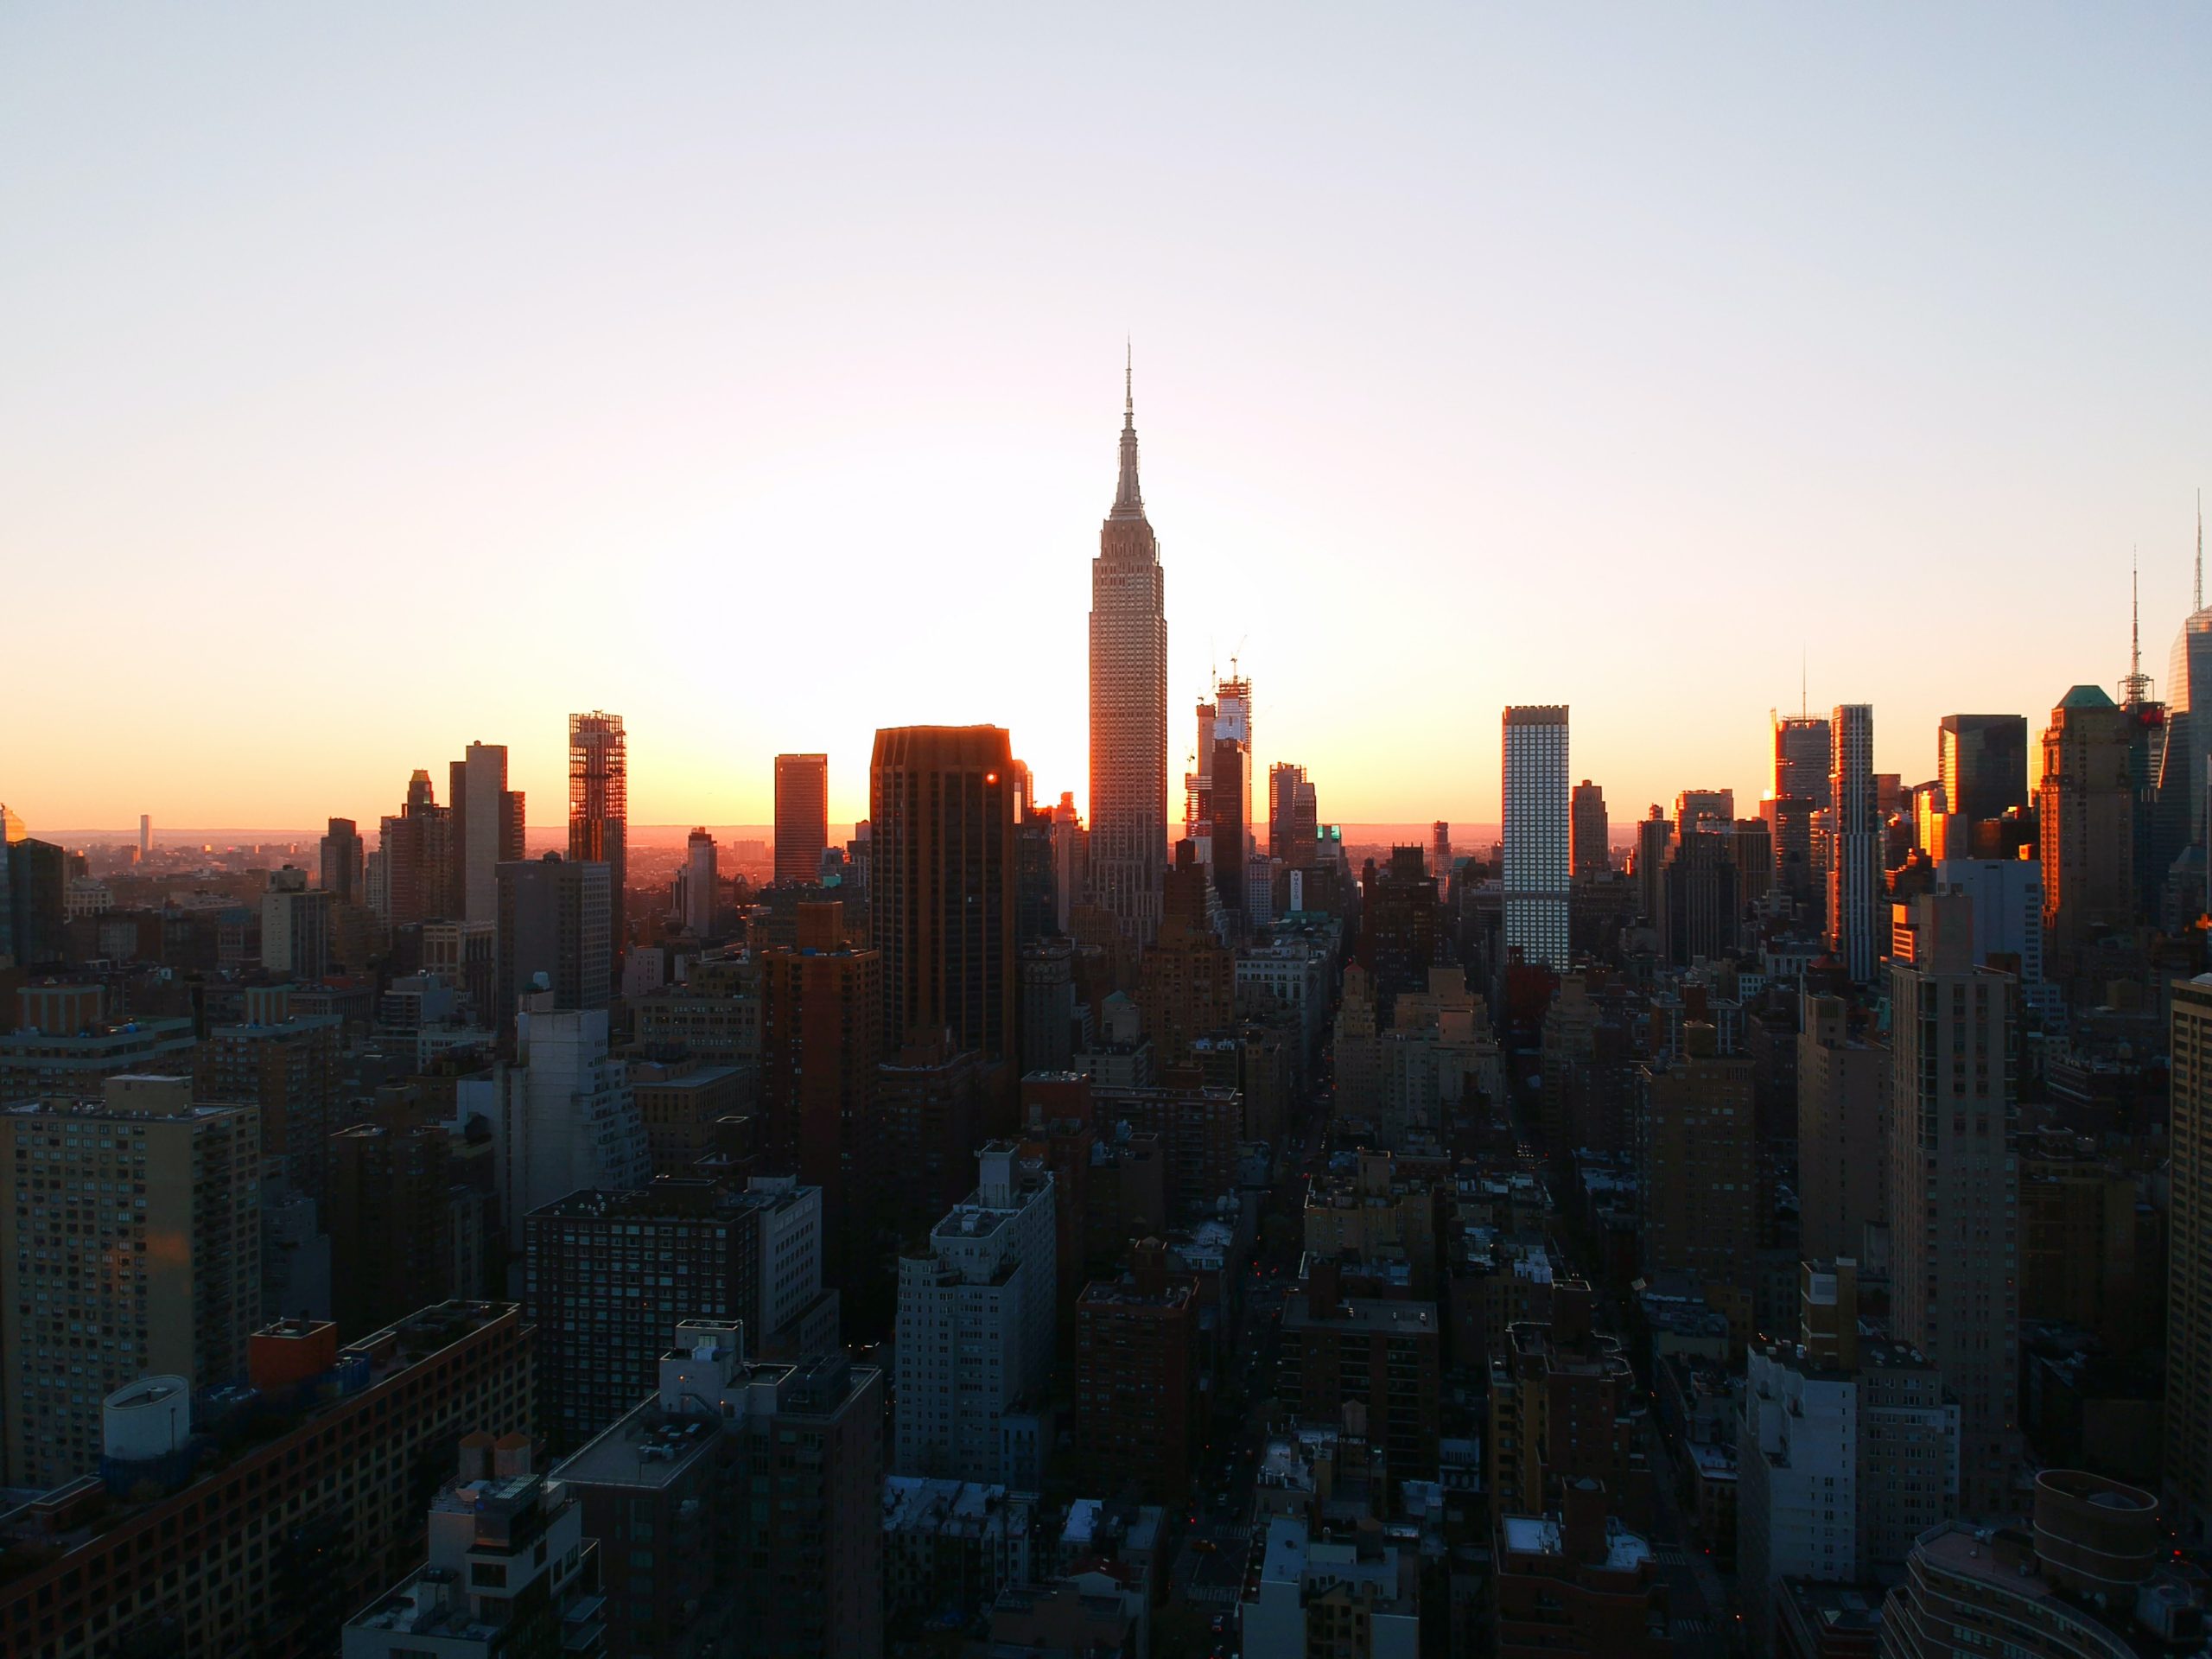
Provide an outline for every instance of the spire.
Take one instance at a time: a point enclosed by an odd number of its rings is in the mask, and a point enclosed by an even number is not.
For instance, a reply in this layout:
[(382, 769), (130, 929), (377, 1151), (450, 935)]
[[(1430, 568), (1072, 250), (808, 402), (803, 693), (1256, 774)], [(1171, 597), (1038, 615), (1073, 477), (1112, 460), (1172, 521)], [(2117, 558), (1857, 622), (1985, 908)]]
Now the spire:
[(2121, 683), (2123, 705), (2131, 707), (2151, 702), (2152, 681), (2141, 672), (2139, 625), (2139, 579), (2136, 550), (2131, 549), (2131, 656), (2129, 673)]
[(2196, 498), (2197, 514), (2194, 606), (2192, 610), (2200, 611), (2203, 608), (2203, 524), (2202, 505), (2202, 491), (2200, 486)]
[(1144, 515), (1139, 480), (1137, 438), (1134, 425), (1133, 378), (1133, 353), (1125, 339), (1125, 421), (1120, 441), (1120, 472), (1116, 495), (1110, 516), (1114, 518), (1142, 518)]

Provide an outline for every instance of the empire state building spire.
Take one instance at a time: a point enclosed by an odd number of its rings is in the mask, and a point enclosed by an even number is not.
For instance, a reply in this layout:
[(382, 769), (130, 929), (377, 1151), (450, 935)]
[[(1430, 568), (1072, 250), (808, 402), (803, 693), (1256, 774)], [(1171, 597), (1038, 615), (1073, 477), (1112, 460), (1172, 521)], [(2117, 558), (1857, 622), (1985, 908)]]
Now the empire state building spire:
[(1102, 526), (1098, 555), (1093, 563), (1090, 642), (1090, 901), (1113, 915), (1125, 936), (1140, 946), (1152, 943), (1160, 927), (1166, 850), (1166, 633), (1164, 615), (1164, 581), (1155, 536), (1146, 517), (1139, 486), (1131, 364), (1125, 358), (1125, 403), (1117, 490), (1112, 509)]
[(1138, 442), (1134, 425), (1133, 382), (1133, 358), (1125, 341), (1125, 420), (1120, 441), (1120, 471), (1116, 496), (1110, 516), (1115, 518), (1143, 518), (1143, 505), (1139, 481)]

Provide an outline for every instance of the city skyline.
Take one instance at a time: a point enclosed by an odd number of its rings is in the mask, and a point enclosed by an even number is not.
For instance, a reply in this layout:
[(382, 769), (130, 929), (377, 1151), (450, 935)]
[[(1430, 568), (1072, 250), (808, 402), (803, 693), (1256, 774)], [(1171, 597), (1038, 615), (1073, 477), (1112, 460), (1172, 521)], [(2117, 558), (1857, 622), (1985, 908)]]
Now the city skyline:
[[(1881, 771), (1932, 776), (1936, 720), (1964, 708), (2044, 715), (2069, 686), (2126, 672), (2129, 549), (2141, 551), (2146, 658), (2156, 670), (2184, 612), (2211, 391), (2178, 371), (2212, 346), (2196, 292), (2209, 234), (2185, 212), (2190, 157), (2212, 148), (2187, 78), (2212, 22), (2169, 9), (2076, 28), (2063, 10), (2008, 12), (2004, 30), (1901, 13), (1729, 22), (1624, 15), (1594, 33), (1554, 19), (1414, 15), (1382, 31), (1305, 20), (1255, 35), (1216, 19), (1071, 44), (1049, 20), (988, 31), (892, 19), (833, 46), (692, 12), (645, 31), (540, 19), (518, 63), (499, 14), (441, 26), (440, 73), (424, 80), (403, 23), (139, 20), (143, 54), (119, 54), (90, 18), (19, 15), (0, 26), (0, 134), (32, 162), (0, 179), (0, 204), (43, 257), (0, 269), (0, 302), (27, 320), (0, 397), (15, 600), (31, 614), (78, 614), (92, 571), (128, 677), (92, 675), (60, 627), (18, 640), (17, 675), (73, 688), (77, 719), (30, 722), (9, 753), (10, 806), (54, 826), (372, 821), (409, 774), (476, 738), (512, 747), (514, 787), (560, 799), (556, 722), (570, 708), (620, 709), (633, 726), (639, 823), (766, 823), (773, 754), (828, 752), (836, 818), (859, 817), (872, 732), (911, 722), (1005, 724), (1044, 790), (1086, 795), (1083, 616), (1124, 334), (1145, 391), (1147, 506), (1166, 537), (1170, 711), (1191, 706), (1234, 654), (1263, 709), (1258, 765), (1302, 763), (1342, 821), (1497, 821), (1495, 709), (1555, 701), (1576, 709), (1578, 766), (1628, 815), (1688, 785), (1761, 785), (1769, 707), (1790, 708), (1808, 658), (1813, 707), (1873, 702)], [(278, 645), (243, 631), (265, 601), (357, 677), (357, 702), (285, 696)], [(1644, 715), (1653, 658), (1668, 665), (1674, 724), (1656, 744)], [(740, 659), (693, 644), (702, 608), (743, 626)], [(497, 625), (463, 660), (439, 635), (464, 617)], [(1957, 620), (1902, 650), (1901, 611)], [(829, 616), (842, 671), (804, 676)], [(720, 67), (772, 64), (727, 99)]]

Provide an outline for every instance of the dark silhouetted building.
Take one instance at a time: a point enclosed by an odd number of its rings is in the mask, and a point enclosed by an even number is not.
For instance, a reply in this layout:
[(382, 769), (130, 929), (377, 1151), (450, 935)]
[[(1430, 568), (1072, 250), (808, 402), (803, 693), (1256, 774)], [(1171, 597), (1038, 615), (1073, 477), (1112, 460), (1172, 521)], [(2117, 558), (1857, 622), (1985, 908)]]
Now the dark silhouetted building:
[(778, 754), (774, 763), (775, 829), (773, 875), (777, 883), (815, 884), (822, 879), (821, 862), (827, 846), (827, 755), (820, 753)]
[(1013, 759), (1006, 730), (995, 727), (892, 728), (877, 732), (871, 766), (872, 871), (870, 910), (873, 943), (881, 956), (885, 1012), (880, 1031), (886, 1043), (902, 1043), (910, 1033), (949, 1030), (957, 1046), (978, 1052), (994, 1064), (1015, 1058), (1017, 971), (1014, 938), (1015, 890)]
[(598, 862), (607, 866), (608, 904), (608, 960), (606, 976), (611, 981), (628, 947), (626, 899), (626, 738), (621, 716), (594, 711), (569, 717), (569, 861), (575, 862)]

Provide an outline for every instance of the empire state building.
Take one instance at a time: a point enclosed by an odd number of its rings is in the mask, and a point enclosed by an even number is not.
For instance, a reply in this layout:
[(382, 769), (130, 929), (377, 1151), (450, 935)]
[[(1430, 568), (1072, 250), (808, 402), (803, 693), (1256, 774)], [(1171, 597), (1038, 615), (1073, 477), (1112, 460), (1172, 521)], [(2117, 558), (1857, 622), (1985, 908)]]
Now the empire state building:
[(1115, 916), (1125, 934), (1141, 945), (1154, 942), (1160, 922), (1167, 831), (1166, 636), (1162, 572), (1154, 531), (1146, 518), (1141, 495), (1132, 395), (1125, 378), (1125, 421), (1120, 441), (1120, 475), (1114, 505), (1102, 527), (1100, 551), (1093, 564), (1093, 599), (1090, 619), (1090, 874), (1092, 900)]

